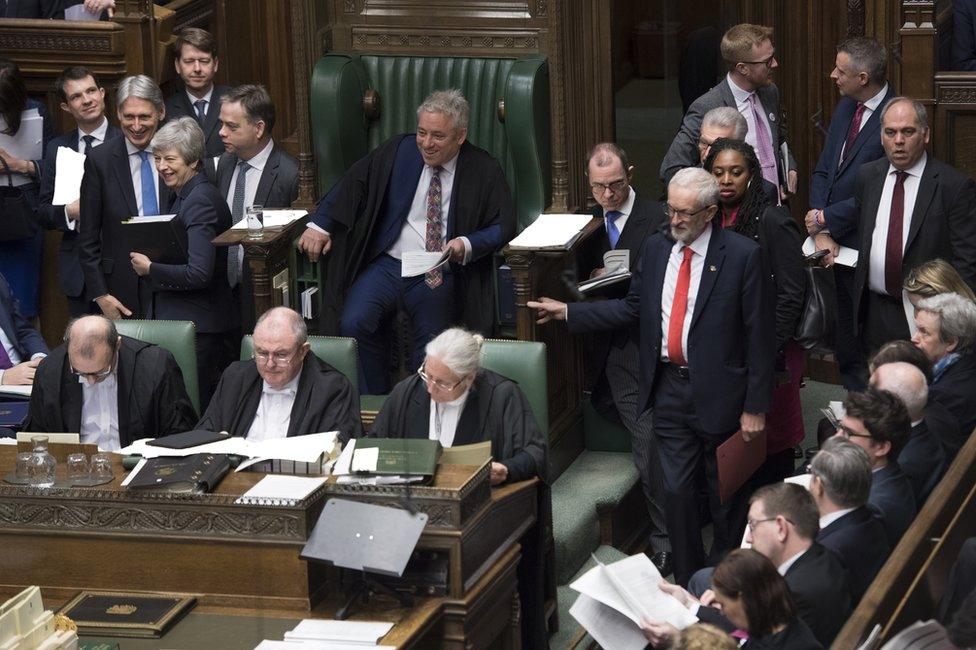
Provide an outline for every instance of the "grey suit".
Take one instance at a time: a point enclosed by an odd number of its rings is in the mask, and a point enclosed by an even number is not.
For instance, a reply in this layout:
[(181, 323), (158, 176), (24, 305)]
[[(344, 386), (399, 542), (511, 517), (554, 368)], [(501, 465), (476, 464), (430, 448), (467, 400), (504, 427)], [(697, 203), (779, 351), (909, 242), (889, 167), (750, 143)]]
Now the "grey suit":
[[(737, 104), (729, 84), (727, 76), (716, 85), (693, 102), (684, 116), (682, 124), (662, 162), (659, 174), (666, 184), (676, 172), (683, 168), (697, 166), (701, 163), (697, 144), (704, 115), (712, 109), (726, 106), (735, 108)], [(779, 115), (779, 97), (778, 88), (771, 84), (758, 89), (757, 92), (769, 125), (773, 144), (778, 159), (780, 146), (786, 139), (785, 129), (781, 127)], [(791, 153), (789, 164), (791, 170), (797, 167)]]
[[(254, 203), (269, 208), (289, 208), (298, 195), (298, 162), (275, 142), (263, 170), (256, 189)], [(235, 154), (225, 153), (219, 157), (215, 170), (210, 159), (207, 160), (206, 171), (208, 176), (217, 187), (222, 197), (227, 198), (230, 193), (230, 185), (239, 159)]]

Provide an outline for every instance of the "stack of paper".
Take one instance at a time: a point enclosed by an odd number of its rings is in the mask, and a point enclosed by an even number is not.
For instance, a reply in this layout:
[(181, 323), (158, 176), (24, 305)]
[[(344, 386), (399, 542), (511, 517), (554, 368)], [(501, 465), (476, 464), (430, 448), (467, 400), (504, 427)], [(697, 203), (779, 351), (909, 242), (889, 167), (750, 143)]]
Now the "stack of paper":
[(509, 243), (509, 247), (524, 249), (560, 249), (564, 250), (570, 248), (579, 236), (581, 231), (592, 219), (592, 215), (566, 214), (541, 214), (538, 218)]
[(697, 618), (675, 598), (661, 590), (662, 575), (646, 555), (638, 554), (608, 565), (600, 563), (574, 582), (569, 586), (581, 594), (571, 608), (570, 613), (601, 647), (623, 650), (643, 650), (648, 643), (640, 628), (641, 622), (668, 622), (680, 630), (696, 622)]
[[(308, 214), (306, 210), (274, 209), (264, 209), (262, 212), (264, 228), (278, 228), (286, 226)], [(232, 226), (232, 229), (242, 230), (247, 229), (247, 219), (242, 219)]]
[(80, 198), (80, 189), (84, 173), (84, 165), (86, 156), (68, 147), (60, 146), (57, 151), (56, 158), (56, 169), (54, 194), (52, 202), (55, 205), (67, 205)]
[(443, 251), (409, 251), (403, 252), (401, 260), (401, 277), (416, 277), (424, 274), (448, 263), (451, 253), (448, 248)]
[[(12, 136), (3, 133), (7, 128), (7, 122), (0, 116), (0, 148), (7, 152), (10, 156), (24, 160), (38, 160), (42, 159), (43, 139), (43, 119), (35, 107), (22, 112), (20, 126), (16, 134)], [(23, 174), (11, 173), (10, 180), (15, 187), (34, 182), (33, 178)], [(0, 177), (3, 185), (7, 185), (8, 178), (0, 164)]]
[(381, 646), (377, 644), (393, 627), (394, 623), (384, 622), (304, 619), (293, 629), (285, 632), (283, 641), (264, 640), (255, 650), (301, 650), (315, 648), (326, 650), (335, 650), (351, 648), (372, 648), (393, 650), (394, 646)]
[[(834, 263), (850, 267), (856, 267), (858, 259), (858, 250), (840, 245), (838, 254), (835, 258)], [(812, 237), (808, 237), (804, 242), (802, 246), (802, 251), (804, 255), (811, 255), (817, 251), (816, 245)]]

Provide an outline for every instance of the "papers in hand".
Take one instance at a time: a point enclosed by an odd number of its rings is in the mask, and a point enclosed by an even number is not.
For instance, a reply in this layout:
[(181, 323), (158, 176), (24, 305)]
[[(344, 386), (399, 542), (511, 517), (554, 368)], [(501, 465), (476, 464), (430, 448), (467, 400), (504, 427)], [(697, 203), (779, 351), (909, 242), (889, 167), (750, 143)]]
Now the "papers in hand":
[(592, 216), (588, 214), (583, 215), (575, 214), (541, 214), (538, 218), (508, 244), (513, 248), (536, 249), (567, 249), (571, 247), (584, 227), (591, 221)]
[[(284, 227), (301, 218), (308, 214), (306, 210), (276, 209), (263, 209), (263, 227), (267, 228)], [(234, 224), (231, 229), (243, 230), (247, 230), (247, 219), (242, 219)]]
[(448, 248), (443, 251), (415, 251), (403, 252), (401, 260), (401, 277), (416, 277), (424, 274), (446, 264), (450, 259), (451, 252)]
[(638, 554), (613, 563), (604, 565), (597, 560), (598, 565), (573, 582), (570, 587), (581, 594), (569, 611), (602, 647), (641, 650), (647, 643), (640, 629), (640, 622), (668, 622), (680, 630), (699, 620), (675, 598), (660, 589), (662, 578), (658, 570), (646, 555)]
[[(43, 119), (36, 108), (22, 111), (20, 126), (16, 134), (12, 136), (1, 133), (8, 127), (4, 118), (0, 117), (0, 148), (4, 149), (10, 156), (24, 160), (38, 160), (42, 159), (43, 129)], [(12, 173), (10, 176), (13, 186), (21, 186), (33, 182), (33, 178), (17, 173)], [(0, 175), (3, 181), (2, 185), (7, 185), (7, 177), (1, 164), (0, 167)]]
[(57, 151), (56, 160), (55, 186), (52, 204), (57, 205), (66, 205), (80, 199), (80, 189), (84, 173), (84, 165), (86, 156), (68, 147), (60, 146)]
[(599, 288), (628, 280), (631, 276), (629, 268), (630, 251), (626, 249), (608, 250), (603, 257), (603, 266), (604, 272), (599, 276), (580, 283), (577, 288), (582, 294)]
[[(834, 259), (834, 263), (854, 268), (856, 267), (858, 259), (858, 251), (848, 247), (840, 246), (838, 254)], [(812, 237), (808, 237), (804, 242), (802, 248), (803, 255), (810, 255), (816, 252), (817, 248)]]

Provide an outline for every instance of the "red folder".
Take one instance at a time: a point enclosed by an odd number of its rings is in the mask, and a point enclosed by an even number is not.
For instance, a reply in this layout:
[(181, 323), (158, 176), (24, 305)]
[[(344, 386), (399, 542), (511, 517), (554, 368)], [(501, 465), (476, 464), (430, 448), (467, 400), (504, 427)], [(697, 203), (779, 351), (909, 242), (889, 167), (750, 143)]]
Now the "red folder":
[(766, 459), (767, 447), (767, 438), (765, 430), (747, 443), (743, 437), (740, 429), (716, 449), (720, 501), (724, 503), (735, 494), (756, 471)]

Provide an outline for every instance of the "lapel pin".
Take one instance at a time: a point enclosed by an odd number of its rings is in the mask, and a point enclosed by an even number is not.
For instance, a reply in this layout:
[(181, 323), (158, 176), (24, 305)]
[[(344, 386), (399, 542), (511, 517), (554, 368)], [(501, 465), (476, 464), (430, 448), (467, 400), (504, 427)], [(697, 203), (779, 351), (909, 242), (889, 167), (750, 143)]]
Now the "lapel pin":
[(771, 112), (768, 117), (769, 117), (770, 121), (771, 121), (775, 122), (776, 120), (775, 114)]
[(709, 271), (712, 272), (716, 272), (717, 270), (716, 266), (712, 265), (709, 266)]

